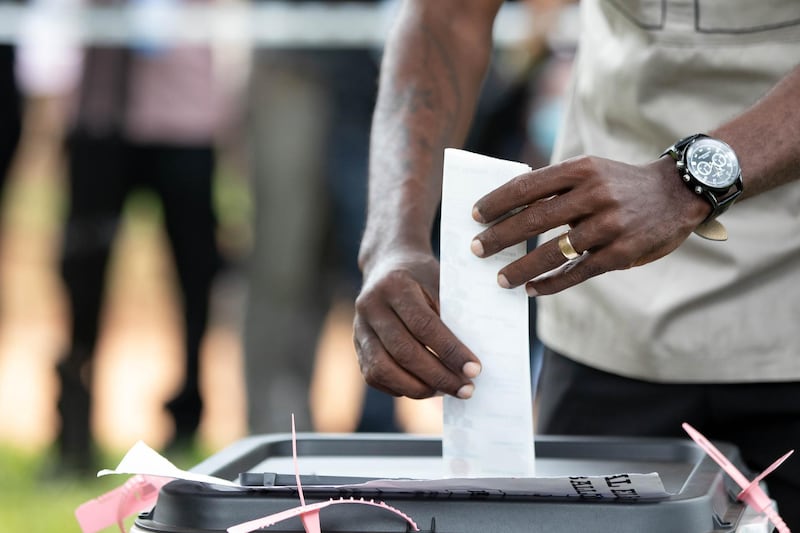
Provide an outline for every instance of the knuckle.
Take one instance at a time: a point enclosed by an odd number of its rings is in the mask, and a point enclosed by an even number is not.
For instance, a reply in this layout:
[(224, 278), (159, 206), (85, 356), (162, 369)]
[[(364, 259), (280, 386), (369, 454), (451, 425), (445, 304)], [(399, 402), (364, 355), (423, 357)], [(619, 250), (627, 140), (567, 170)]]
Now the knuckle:
[(524, 266), (519, 260), (505, 267), (501, 272), (506, 278), (511, 286), (515, 287), (524, 282), (530, 279)]
[(626, 229), (626, 226), (619, 216), (607, 216), (603, 222), (601, 232), (609, 238), (619, 236), (625, 233)]
[[(608, 211), (599, 216), (597, 220), (595, 229), (592, 234), (596, 234), (608, 236), (617, 236), (623, 234), (628, 229), (621, 213), (613, 211)], [(615, 203), (616, 200), (608, 198), (602, 198), (606, 205), (610, 203)]]
[(358, 295), (355, 300), (355, 310), (360, 313), (364, 313), (377, 306), (379, 306), (381, 301), (385, 300), (386, 296), (392, 287), (390, 280), (382, 279), (374, 283), (365, 286)]
[(387, 273), (384, 279), (380, 284), (383, 287), (387, 286), (391, 286), (395, 284), (404, 282), (407, 277), (407, 271), (399, 269), (395, 269)]
[(527, 231), (532, 232), (538, 232), (542, 226), (542, 215), (540, 209), (535, 209), (529, 208), (524, 210), (524, 221)]
[(511, 181), (510, 185), (512, 188), (513, 194), (518, 198), (527, 198), (530, 193), (531, 187), (528, 180), (526, 176), (518, 176)]
[(433, 336), (436, 330), (436, 322), (433, 316), (428, 314), (416, 314), (412, 317), (411, 317), (408, 324), (409, 330), (422, 339), (427, 339), (432, 336)]
[[(542, 258), (545, 264), (555, 266), (563, 263), (566, 259), (559, 247), (557, 242), (550, 246), (540, 246), (541, 250)], [(571, 240), (574, 248), (578, 251), (578, 244)]]
[(587, 264), (581, 265), (583, 268), (574, 268), (566, 272), (564, 276), (567, 286), (572, 286), (582, 282), (588, 279), (599, 275), (608, 271), (608, 268), (597, 262), (587, 262)]
[(416, 357), (416, 352), (410, 341), (403, 339), (393, 339), (391, 343), (392, 349), (391, 351), (395, 359), (401, 366), (406, 367), (414, 361)]
[(397, 267), (387, 271), (376, 283), (374, 290), (378, 293), (383, 294), (394, 291), (398, 287), (403, 287), (410, 282), (410, 273), (404, 268)]
[(356, 355), (358, 356), (359, 360), (363, 357), (367, 357), (367, 348), (368, 340), (362, 337), (358, 327), (354, 325), (352, 340)]
[(539, 295), (550, 295), (555, 294), (575, 284), (567, 278), (566, 274), (563, 274), (557, 278), (538, 281), (535, 286), (536, 290)]
[[(597, 179), (592, 185), (591, 194), (594, 201), (605, 210), (614, 209), (619, 209), (624, 207), (624, 199), (621, 194), (618, 187), (613, 180), (605, 179)], [(618, 227), (620, 215), (617, 211), (608, 211), (617, 215), (606, 217), (610, 219), (605, 222), (611, 227)]]
[(460, 385), (460, 383), (454, 381), (450, 376), (443, 374), (439, 374), (434, 376), (430, 384), (434, 390), (446, 392), (451, 394), (455, 393)]
[(408, 281), (408, 273), (403, 270), (393, 270), (388, 272), (380, 279), (379, 279), (371, 290), (371, 297), (377, 300), (384, 301), (390, 301), (399, 291), (403, 291)]
[(497, 225), (492, 225), (484, 230), (481, 235), (480, 240), (484, 246), (486, 253), (489, 249), (493, 249), (496, 247), (496, 243), (499, 241), (500, 237), (497, 231)]
[(373, 298), (371, 293), (367, 291), (363, 291), (356, 297), (355, 304), (355, 310), (358, 315), (364, 314), (371, 306)]
[(594, 200), (599, 204), (604, 206), (613, 205), (617, 203), (614, 192), (609, 182), (605, 181), (598, 181), (598, 182), (592, 185), (591, 193)]
[(368, 313), (373, 309), (380, 306), (384, 303), (392, 300), (396, 294), (405, 290), (409, 282), (409, 273), (402, 269), (396, 269), (388, 272), (378, 279), (370, 283), (363, 288), (356, 298), (354, 303), (356, 312), (360, 314)]
[(352, 339), (358, 361), (363, 371), (363, 361), (365, 361), (371, 357), (371, 351), (369, 345), (369, 341), (368, 337), (362, 336), (357, 329), (355, 330)]
[(573, 165), (576, 170), (580, 175), (587, 176), (594, 174), (597, 168), (597, 159), (595, 156), (587, 155), (581, 155), (572, 160)]
[(365, 362), (363, 358), (359, 358), (359, 365), (361, 373), (365, 381), (369, 384), (373, 386), (377, 384), (377, 380), (376, 375), (371, 366)]
[(361, 362), (361, 370), (365, 380), (368, 384), (374, 387), (383, 387), (391, 385), (387, 370), (383, 365)]
[(534, 286), (537, 292), (542, 295), (548, 295), (557, 293), (568, 288), (579, 284), (591, 278), (602, 274), (610, 270), (607, 264), (590, 256), (590, 258), (575, 264), (572, 268), (568, 268), (558, 276), (537, 281)]
[(455, 366), (459, 366), (459, 364), (462, 360), (460, 353), (459, 346), (454, 342), (448, 342), (436, 353), (443, 364), (449, 368), (453, 368)]
[(362, 375), (366, 378), (372, 377), (376, 375), (376, 372), (379, 372), (380, 365), (377, 361), (373, 351), (369, 345), (369, 341), (356, 342), (356, 353), (359, 366)]
[(635, 244), (629, 241), (617, 241), (608, 246), (609, 258), (607, 262), (609, 266), (608, 270), (618, 270), (627, 268), (637, 257), (636, 248)]
[(387, 388), (394, 388), (396, 384), (395, 381), (396, 371), (394, 366), (389, 358), (369, 358), (359, 360), (362, 374), (368, 384), (375, 386), (377, 385)]

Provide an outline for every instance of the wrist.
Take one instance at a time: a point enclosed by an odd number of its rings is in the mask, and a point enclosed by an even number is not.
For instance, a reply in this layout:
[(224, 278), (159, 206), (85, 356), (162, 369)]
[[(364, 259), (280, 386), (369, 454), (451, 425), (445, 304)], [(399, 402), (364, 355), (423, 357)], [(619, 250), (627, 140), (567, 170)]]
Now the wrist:
[(655, 161), (654, 165), (662, 180), (669, 185), (670, 195), (679, 207), (680, 220), (684, 221), (687, 227), (692, 231), (706, 220), (711, 213), (711, 207), (707, 201), (690, 190), (683, 182), (674, 159), (666, 155)]
[(430, 236), (424, 239), (420, 238), (412, 238), (407, 235), (392, 236), (392, 232), (374, 232), (366, 231), (362, 241), (358, 258), (358, 265), (365, 277), (374, 269), (376, 265), (388, 259), (393, 261), (399, 258), (419, 257), (430, 258), (434, 257)]

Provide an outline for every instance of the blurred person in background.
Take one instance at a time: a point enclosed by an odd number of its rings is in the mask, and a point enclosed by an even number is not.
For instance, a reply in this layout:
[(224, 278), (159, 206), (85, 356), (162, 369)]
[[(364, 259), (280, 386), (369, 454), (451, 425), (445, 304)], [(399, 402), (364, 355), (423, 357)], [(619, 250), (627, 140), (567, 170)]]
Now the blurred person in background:
[(22, 126), (23, 102), (20, 90), (15, 75), (15, 45), (6, 43), (0, 43), (0, 205), (2, 205), (3, 193), (17, 148), (20, 139)]
[[(160, 200), (163, 219), (179, 283), (183, 323), (185, 374), (180, 391), (166, 404), (174, 422), (174, 432), (167, 449), (179, 449), (193, 442), (203, 407), (199, 384), (200, 346), (207, 328), (212, 284), (222, 262), (216, 241), (217, 221), (212, 199), (212, 188), (215, 169), (215, 142), (223, 124), (224, 106), (215, 75), (211, 49), (206, 45), (183, 45), (146, 37), (127, 46), (88, 45), (79, 57), (80, 72), (72, 94), (68, 95), (69, 113), (65, 144), (67, 160), (68, 212), (64, 228), (61, 265), (71, 323), (68, 348), (56, 367), (61, 388), (57, 406), (61, 421), (57, 443), (64, 472), (89, 472), (93, 467), (91, 419), (93, 363), (99, 337), (109, 258), (120, 227), (123, 207), (133, 191), (143, 188), (153, 191)], [(141, 19), (132, 23), (148, 24), (147, 12), (139, 12)]]
[[(313, 429), (309, 395), (316, 351), (325, 318), (334, 302), (347, 302), (351, 307), (361, 282), (356, 257), (365, 215), (368, 135), (377, 86), (379, 52), (366, 45), (356, 48), (319, 46), (260, 49), (254, 52), (247, 101), (250, 178), (255, 212), (244, 331), (245, 375), (249, 432), (256, 433), (287, 432), (294, 413), (298, 430)], [(358, 428), (365, 431), (395, 431), (393, 398), (375, 390), (367, 392), (365, 407)], [(363, 0), (357, 4), (378, 4), (380, 0)], [(321, 4), (333, 7), (344, 2), (330, 1)], [(310, 2), (298, 1), (298, 8)]]

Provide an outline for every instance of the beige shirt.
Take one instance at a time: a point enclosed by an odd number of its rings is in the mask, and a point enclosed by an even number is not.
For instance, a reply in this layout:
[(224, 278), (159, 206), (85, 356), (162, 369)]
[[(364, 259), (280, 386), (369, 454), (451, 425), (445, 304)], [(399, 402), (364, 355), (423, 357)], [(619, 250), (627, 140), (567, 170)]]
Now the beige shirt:
[[(712, 242), (693, 235), (677, 250), (659, 261), (630, 270), (607, 273), (556, 295), (539, 297), (539, 335), (548, 346), (580, 362), (622, 375), (662, 382), (800, 381), (800, 182), (795, 182), (739, 203), (720, 218), (730, 233), (728, 242)], [(567, 115), (555, 153), (556, 160), (587, 153), (638, 164), (651, 160), (680, 137), (712, 129), (751, 105), (800, 61), (800, 3), (796, 0), (582, 0), (582, 31)], [(560, 233), (558, 229), (541, 238), (550, 239)]]

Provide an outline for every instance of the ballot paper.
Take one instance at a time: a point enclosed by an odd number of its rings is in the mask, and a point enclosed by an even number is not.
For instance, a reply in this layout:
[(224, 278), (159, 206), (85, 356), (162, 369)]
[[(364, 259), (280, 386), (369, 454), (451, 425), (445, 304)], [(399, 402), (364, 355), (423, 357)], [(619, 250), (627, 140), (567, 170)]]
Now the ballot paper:
[(452, 477), (530, 477), (535, 474), (535, 463), (529, 348), (528, 299), (523, 287), (503, 290), (496, 282), (499, 269), (526, 254), (526, 243), (512, 246), (488, 258), (479, 258), (471, 252), (470, 244), (474, 237), (488, 227), (475, 221), (471, 215), (475, 201), (515, 176), (532, 170), (527, 165), (488, 157), (461, 150), (446, 149), (444, 159), (441, 224), (440, 265), (440, 304), (442, 320), (481, 361), (483, 372), (474, 380), (475, 390), (471, 399), (463, 400), (449, 396), (444, 397), (443, 432), (443, 458), (445, 476)]

